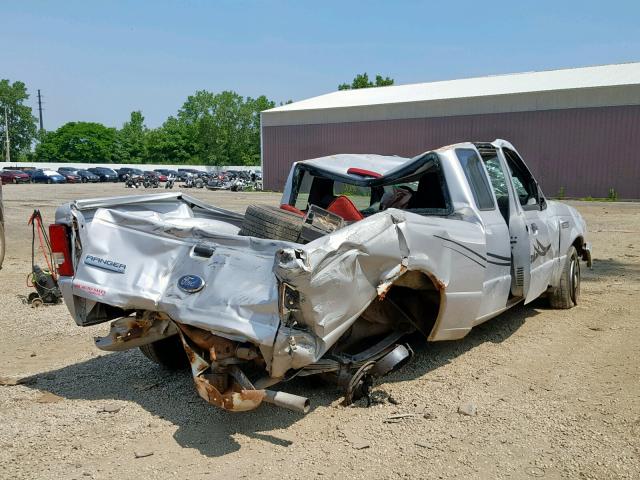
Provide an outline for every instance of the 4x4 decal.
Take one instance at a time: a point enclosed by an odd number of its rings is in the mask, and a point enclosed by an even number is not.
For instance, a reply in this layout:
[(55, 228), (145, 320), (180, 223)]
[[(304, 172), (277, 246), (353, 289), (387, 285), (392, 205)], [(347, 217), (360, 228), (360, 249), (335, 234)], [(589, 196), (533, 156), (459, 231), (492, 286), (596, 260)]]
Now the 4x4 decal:
[(540, 241), (536, 239), (536, 243), (533, 246), (534, 250), (534, 254), (530, 256), (532, 257), (531, 258), (530, 262), (532, 263), (537, 259), (540, 257), (544, 257), (549, 251), (551, 247), (551, 244), (544, 246)]

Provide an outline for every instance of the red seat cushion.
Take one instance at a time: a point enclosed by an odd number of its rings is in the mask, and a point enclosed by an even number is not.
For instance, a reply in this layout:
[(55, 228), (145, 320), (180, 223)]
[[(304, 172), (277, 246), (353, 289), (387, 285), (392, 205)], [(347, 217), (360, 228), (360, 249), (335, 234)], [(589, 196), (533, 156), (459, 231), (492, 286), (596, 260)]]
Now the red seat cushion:
[(306, 215), (305, 214), (304, 212), (293, 206), (287, 204), (283, 204), (279, 207), (282, 209), (296, 214), (302, 216)]
[(362, 220), (364, 217), (349, 198), (345, 196), (339, 196), (328, 206), (327, 210), (333, 213), (338, 215), (347, 221), (355, 221)]

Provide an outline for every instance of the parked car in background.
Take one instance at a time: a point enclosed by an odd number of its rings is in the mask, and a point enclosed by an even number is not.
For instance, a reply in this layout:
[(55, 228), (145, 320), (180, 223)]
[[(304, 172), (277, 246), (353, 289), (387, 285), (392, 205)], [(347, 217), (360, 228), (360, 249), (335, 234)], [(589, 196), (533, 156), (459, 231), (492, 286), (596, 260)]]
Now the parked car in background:
[(61, 171), (60, 168), (58, 171), (61, 175), (65, 177), (67, 183), (81, 183), (82, 180), (80, 176), (75, 173), (75, 171), (71, 171), (65, 170)]
[(17, 170), (1, 170), (0, 175), (1, 183), (4, 184), (11, 183), (15, 184), (20, 183), (30, 183), (31, 179), (29, 175), (21, 171)]
[(38, 169), (32, 169), (26, 170), (21, 170), (29, 176), (31, 182), (33, 182), (33, 178), (32, 180), (33, 175), (37, 172)]
[(81, 182), (84, 183), (90, 182), (92, 183), (96, 183), (100, 181), (100, 176), (96, 175), (88, 170), (82, 169), (80, 169), (75, 172), (76, 176), (77, 175), (81, 178)]
[(90, 172), (98, 176), (100, 181), (101, 182), (118, 182), (118, 174), (112, 169), (105, 167), (93, 167), (86, 169)]
[[(180, 179), (180, 173), (175, 170), (169, 169), (155, 169), (154, 171), (161, 174), (167, 176), (165, 177), (169, 177), (171, 176), (175, 178)], [(185, 176), (187, 175), (181, 174)]]
[(129, 177), (138, 178), (142, 178), (144, 174), (144, 172), (140, 169), (135, 168), (123, 167), (118, 170), (118, 179), (121, 181), (125, 181), (125, 176)]
[(143, 175), (145, 176), (143, 177), (151, 177), (156, 179), (160, 182), (166, 182), (167, 180), (167, 176), (159, 172), (155, 171), (145, 171)]
[(60, 183), (66, 183), (66, 180), (64, 176), (58, 172), (51, 170), (35, 169), (31, 174), (31, 181), (34, 183), (45, 183), (49, 184)]
[(201, 170), (186, 168), (179, 168), (178, 171), (184, 173), (196, 176), (199, 176), (205, 172)]

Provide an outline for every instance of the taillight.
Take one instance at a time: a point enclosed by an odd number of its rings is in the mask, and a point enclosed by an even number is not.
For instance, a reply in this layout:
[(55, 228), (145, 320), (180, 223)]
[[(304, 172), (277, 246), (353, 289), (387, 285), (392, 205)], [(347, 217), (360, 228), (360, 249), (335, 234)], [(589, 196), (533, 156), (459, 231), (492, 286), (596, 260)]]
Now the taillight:
[(73, 276), (74, 272), (71, 254), (71, 246), (69, 233), (69, 229), (66, 225), (60, 224), (49, 224), (49, 236), (54, 264), (57, 271), (60, 276)]

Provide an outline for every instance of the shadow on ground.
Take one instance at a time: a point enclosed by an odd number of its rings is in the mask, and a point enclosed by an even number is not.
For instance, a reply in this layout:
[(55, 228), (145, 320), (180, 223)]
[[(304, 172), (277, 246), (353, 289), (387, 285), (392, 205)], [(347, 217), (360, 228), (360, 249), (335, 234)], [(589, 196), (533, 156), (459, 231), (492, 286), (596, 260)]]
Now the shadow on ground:
[(595, 258), (593, 261), (593, 269), (587, 268), (585, 263), (581, 263), (581, 268), (582, 280), (588, 282), (597, 281), (605, 277), (626, 277), (632, 279), (640, 279), (640, 263), (632, 263), (631, 261), (636, 256), (632, 254), (627, 254), (632, 256), (626, 257), (629, 261), (624, 261), (612, 258), (604, 259)]
[[(37, 375), (32, 388), (48, 391), (68, 399), (97, 400), (121, 400), (135, 402), (153, 415), (166, 420), (177, 426), (174, 438), (181, 447), (198, 449), (205, 456), (220, 456), (239, 450), (240, 445), (233, 437), (238, 434), (283, 446), (289, 445), (290, 441), (264, 432), (289, 427), (301, 418), (300, 414), (265, 405), (252, 412), (231, 414), (211, 406), (197, 396), (189, 372), (167, 372), (152, 364), (136, 350), (105, 355)], [(517, 306), (505, 314), (477, 327), (466, 338), (454, 342), (430, 343), (418, 338), (410, 339), (416, 351), (416, 359), (404, 368), (384, 379), (386, 383), (415, 379), (435, 370), (484, 342), (500, 343), (510, 336), (528, 319), (536, 315), (536, 310), (528, 306)], [(313, 406), (327, 406), (342, 395), (336, 388), (309, 378), (293, 379), (282, 387), (284, 391), (309, 397)]]

